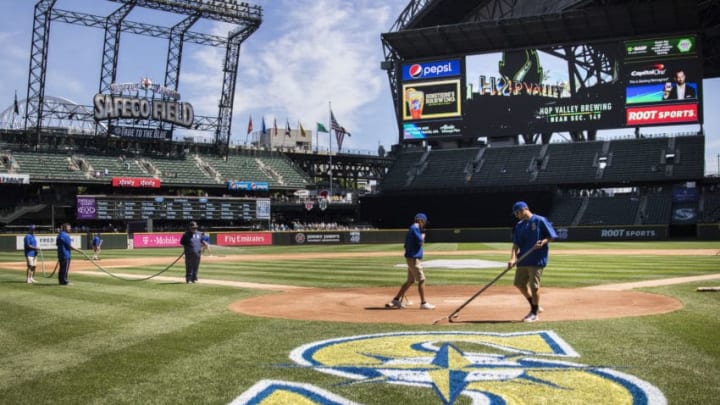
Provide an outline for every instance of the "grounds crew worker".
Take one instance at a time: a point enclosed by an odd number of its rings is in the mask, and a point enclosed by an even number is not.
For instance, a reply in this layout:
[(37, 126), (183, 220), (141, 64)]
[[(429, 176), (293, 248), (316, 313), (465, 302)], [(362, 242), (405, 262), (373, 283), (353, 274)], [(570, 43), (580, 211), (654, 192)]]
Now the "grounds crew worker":
[(193, 221), (189, 223), (188, 228), (181, 238), (180, 243), (184, 248), (186, 275), (186, 283), (194, 283), (198, 281), (198, 274), (202, 250), (206, 244), (202, 239), (201, 235), (198, 231), (198, 227), (197, 222)]

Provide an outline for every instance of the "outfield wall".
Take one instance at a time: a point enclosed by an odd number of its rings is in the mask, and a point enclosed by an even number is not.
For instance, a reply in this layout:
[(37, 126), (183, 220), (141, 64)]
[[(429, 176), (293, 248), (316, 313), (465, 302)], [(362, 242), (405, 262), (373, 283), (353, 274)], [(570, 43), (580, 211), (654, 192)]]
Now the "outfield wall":
[[(403, 229), (384, 230), (313, 231), (257, 232), (228, 232), (210, 233), (211, 244), (221, 246), (273, 246), (395, 243), (403, 243), (407, 231)], [(663, 224), (653, 226), (585, 226), (556, 228), (560, 241), (659, 241), (670, 240), (668, 226)], [(428, 228), (427, 233), (427, 242), (434, 243), (511, 242), (511, 228), (476, 228), (436, 229)], [(116, 249), (166, 247), (179, 247), (180, 232), (172, 233), (135, 233), (131, 239), (124, 233), (103, 233), (103, 250)], [(0, 235), (0, 251), (22, 251), (24, 235)], [(720, 240), (720, 224), (703, 224), (697, 226), (697, 240)], [(55, 234), (38, 234), (36, 236), (43, 250), (54, 250)], [(72, 234), (74, 243), (89, 252), (91, 248), (89, 235), (81, 234)]]

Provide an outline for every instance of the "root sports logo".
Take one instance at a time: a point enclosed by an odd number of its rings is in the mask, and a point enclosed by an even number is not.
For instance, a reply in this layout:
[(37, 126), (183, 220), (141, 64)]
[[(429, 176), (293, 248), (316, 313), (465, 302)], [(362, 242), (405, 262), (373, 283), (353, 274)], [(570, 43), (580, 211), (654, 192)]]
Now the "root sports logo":
[[(462, 396), (477, 404), (538, 404), (542, 403), (565, 404), (587, 403), (640, 404), (667, 404), (664, 395), (654, 386), (636, 377), (605, 366), (586, 365), (568, 361), (580, 357), (571, 346), (553, 331), (535, 331), (514, 333), (456, 332), (405, 332), (354, 336), (309, 343), (290, 352), (290, 359), (298, 365), (348, 379), (348, 383), (382, 383), (403, 385), (415, 389), (429, 389), (434, 391), (440, 404), (455, 404)], [(334, 396), (323, 399), (318, 387), (307, 386), (303, 390), (293, 389), (293, 396), (303, 392), (314, 393), (306, 399), (311, 403), (352, 403)], [(243, 399), (255, 398), (242, 403), (272, 403), (246, 392)], [(266, 386), (263, 398), (271, 400)]]

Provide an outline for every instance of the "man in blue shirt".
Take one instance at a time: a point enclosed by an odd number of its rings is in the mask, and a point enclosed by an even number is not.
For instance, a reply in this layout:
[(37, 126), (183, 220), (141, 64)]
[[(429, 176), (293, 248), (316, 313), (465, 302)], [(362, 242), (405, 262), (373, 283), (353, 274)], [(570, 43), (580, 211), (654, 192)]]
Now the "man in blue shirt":
[(180, 243), (184, 248), (185, 263), (186, 271), (186, 283), (194, 283), (198, 281), (198, 274), (202, 250), (205, 244), (198, 230), (197, 222), (193, 221), (188, 225), (188, 229), (181, 238)]
[(92, 240), (93, 256), (93, 260), (99, 260), (99, 255), (101, 251), (101, 247), (103, 240), (101, 239), (101, 235), (100, 233), (96, 233)]
[(71, 259), (71, 251), (81, 252), (81, 250), (72, 246), (72, 240), (70, 234), (71, 227), (69, 223), (64, 223), (61, 227), (61, 229), (56, 238), (56, 242), (59, 265), (58, 276), (59, 285), (66, 285), (70, 284), (68, 278)]
[(34, 225), (30, 225), (28, 232), (24, 238), (24, 252), (26, 259), (27, 266), (26, 277), (26, 283), (31, 284), (35, 282), (34, 275), (36, 267), (37, 254), (38, 248), (36, 239), (34, 235), (35, 227)]
[(201, 238), (204, 243), (202, 249), (202, 254), (210, 254), (210, 237), (209, 233), (208, 233), (203, 230), (201, 233)]
[[(528, 301), (531, 307), (530, 311), (522, 321), (526, 322), (534, 322), (540, 319), (537, 312), (541, 312), (539, 291), (543, 269), (547, 265), (549, 249), (548, 245), (557, 235), (550, 222), (544, 217), (532, 213), (525, 202), (519, 201), (513, 205), (513, 214), (518, 220), (513, 230), (511, 257), (508, 263), (510, 267), (517, 265), (514, 284)], [(530, 250), (534, 251), (518, 263), (517, 259)]]
[(426, 214), (422, 213), (415, 214), (414, 222), (408, 229), (404, 246), (405, 250), (404, 256), (407, 264), (407, 279), (391, 302), (386, 304), (386, 308), (403, 308), (402, 299), (409, 288), (417, 281), (418, 285), (418, 291), (421, 302), (420, 309), (432, 310), (436, 306), (426, 301), (424, 288), (425, 278), (422, 265), (423, 251), (423, 246), (425, 239), (425, 226), (428, 220)]

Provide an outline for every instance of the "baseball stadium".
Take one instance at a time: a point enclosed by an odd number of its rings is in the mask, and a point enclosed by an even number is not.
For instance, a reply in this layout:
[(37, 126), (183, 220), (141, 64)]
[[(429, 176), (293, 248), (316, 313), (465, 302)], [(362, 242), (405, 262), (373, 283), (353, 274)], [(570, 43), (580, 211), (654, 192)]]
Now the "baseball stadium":
[[(410, 0), (376, 41), (384, 54), (376, 72), (388, 81), (396, 127), (386, 129), (393, 146), (369, 154), (339, 147), (350, 134), (329, 110), (329, 122), (310, 129), (260, 125), (237, 129), (232, 117), (245, 115), (238, 78), (244, 60), (239, 48), (263, 31), (264, 7), (234, 0), (101, 0), (112, 11), (99, 16), (60, 0), (34, 0), (26, 87), (0, 110), (0, 229), (0, 404), (676, 404), (717, 403), (720, 392), (720, 177), (706, 166), (707, 147), (716, 134), (705, 133), (704, 122), (717, 113), (704, 96), (704, 82), (720, 77), (720, 0)], [(46, 94), (56, 56), (51, 26), (72, 25), (102, 38), (102, 52), (95, 57), (100, 70), (97, 92), (78, 103), (62, 94)], [(223, 55), (216, 114), (195, 114), (194, 99), (180, 97), (185, 45), (208, 48)], [(128, 35), (160, 38), (167, 43), (164, 77), (125, 81), (120, 46)], [(515, 286), (524, 259), (539, 249), (546, 253), (531, 298)], [(541, 219), (538, 245), (521, 255), (516, 249), (525, 216)], [(176, 16), (175, 25), (135, 21), (132, 14), (139, 9)], [(322, 133), (337, 140), (338, 149), (321, 150), (312, 137)], [(408, 255), (411, 235), (419, 234), (419, 255)], [(210, 23), (230, 28), (226, 35), (206, 29)], [(189, 278), (194, 254), (200, 264)]]

